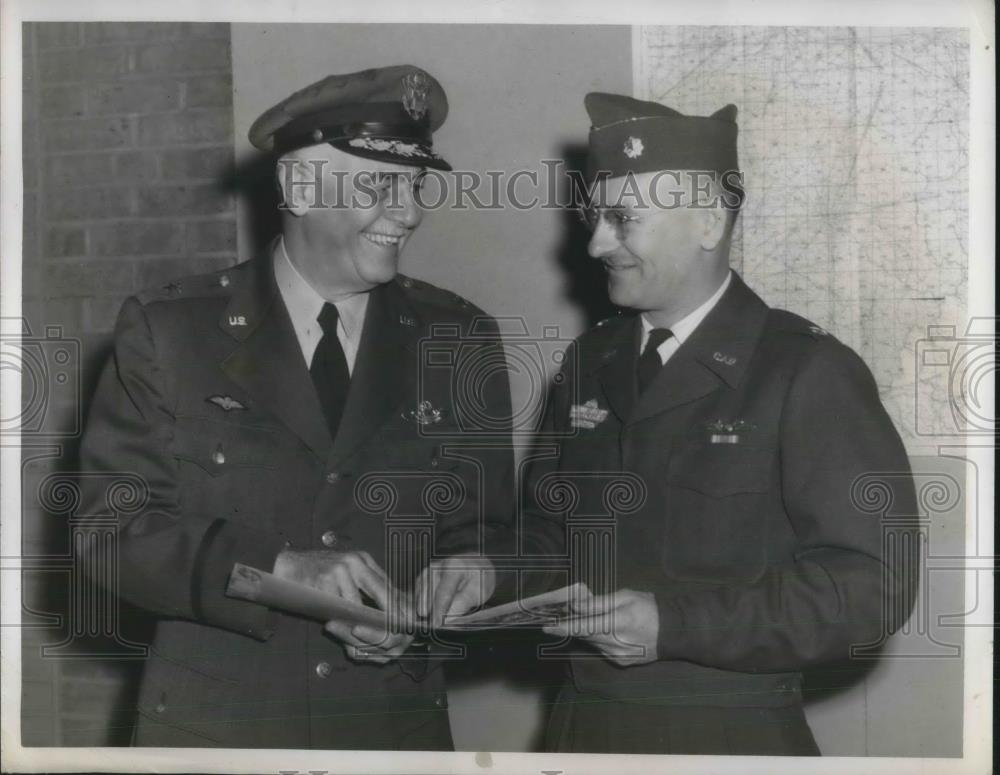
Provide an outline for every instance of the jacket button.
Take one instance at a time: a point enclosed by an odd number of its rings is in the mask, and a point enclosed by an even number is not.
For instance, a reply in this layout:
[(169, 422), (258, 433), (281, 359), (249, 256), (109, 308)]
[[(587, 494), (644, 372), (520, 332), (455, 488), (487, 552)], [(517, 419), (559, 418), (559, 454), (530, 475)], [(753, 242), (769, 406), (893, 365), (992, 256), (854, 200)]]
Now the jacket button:
[(163, 702), (159, 703), (155, 706), (155, 712), (159, 714), (162, 713), (166, 711), (166, 706)]
[(340, 478), (338, 473), (334, 472), (326, 473), (325, 480), (328, 484), (335, 484)]
[(437, 696), (434, 701), (435, 705), (439, 708), (445, 706), (445, 700), (444, 696)]
[(330, 529), (322, 534), (321, 541), (324, 546), (330, 548), (337, 546), (338, 538), (335, 532)]
[(439, 466), (439, 462), (438, 458), (434, 457), (435, 458), (432, 458), (430, 462), (430, 466), (433, 468), (437, 468)]
[(329, 663), (325, 661), (321, 661), (316, 665), (315, 670), (316, 674), (321, 678), (326, 678), (332, 673), (332, 669)]

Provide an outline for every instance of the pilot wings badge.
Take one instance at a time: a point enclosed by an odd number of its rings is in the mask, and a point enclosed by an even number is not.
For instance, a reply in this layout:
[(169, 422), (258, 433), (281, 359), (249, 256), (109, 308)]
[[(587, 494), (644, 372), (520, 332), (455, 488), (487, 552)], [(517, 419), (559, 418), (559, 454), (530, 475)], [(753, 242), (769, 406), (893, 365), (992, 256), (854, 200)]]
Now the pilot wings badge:
[(206, 398), (205, 400), (218, 406), (225, 411), (228, 412), (235, 410), (247, 410), (246, 406), (237, 400), (227, 395), (213, 395)]

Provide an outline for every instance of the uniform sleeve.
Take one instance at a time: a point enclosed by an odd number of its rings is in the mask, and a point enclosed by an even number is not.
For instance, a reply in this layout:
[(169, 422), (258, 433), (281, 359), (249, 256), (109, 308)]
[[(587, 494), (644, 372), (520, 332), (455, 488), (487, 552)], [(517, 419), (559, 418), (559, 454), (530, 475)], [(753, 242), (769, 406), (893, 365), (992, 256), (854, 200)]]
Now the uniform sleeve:
[(783, 411), (780, 434), (781, 484), (785, 511), (799, 542), (793, 563), (771, 568), (754, 583), (724, 586), (673, 596), (658, 595), (660, 659), (682, 659), (718, 668), (751, 671), (785, 671), (849, 657), (851, 645), (875, 643), (905, 623), (915, 599), (918, 557), (914, 538), (893, 543), (900, 551), (884, 552), (883, 529), (889, 522), (861, 507), (855, 486), (861, 476), (878, 482), (890, 495), (888, 511), (895, 532), (913, 532), (917, 501), (903, 445), (881, 403), (871, 373), (857, 355), (834, 340), (822, 340), (806, 358), (791, 387)]
[(284, 542), (277, 536), (237, 528), (217, 515), (182, 512), (178, 490), (178, 464), (171, 452), (174, 424), (172, 389), (173, 376), (157, 359), (157, 350), (145, 308), (134, 298), (126, 301), (117, 321), (113, 354), (103, 372), (95, 394), (81, 446), (81, 516), (87, 518), (108, 512), (106, 488), (118, 471), (143, 484), (145, 503), (141, 508), (120, 518), (116, 533), (118, 564), (118, 593), (133, 604), (167, 617), (192, 619), (264, 640), (272, 635), (277, 616), (262, 606), (227, 598), (224, 592), (229, 572), (236, 561), (270, 570)]
[[(436, 547), (439, 554), (482, 553), (489, 555), (509, 555), (513, 544), (514, 488), (513, 481), (512, 416), (509, 380), (503, 344), (495, 319), (482, 315), (472, 321), (472, 339), (460, 341), (455, 373), (459, 378), (455, 387), (454, 404), (458, 416), (459, 436), (448, 440), (458, 453), (471, 458), (458, 469), (467, 473), (465, 504), (452, 514), (442, 516)], [(463, 381), (462, 374), (470, 378)]]

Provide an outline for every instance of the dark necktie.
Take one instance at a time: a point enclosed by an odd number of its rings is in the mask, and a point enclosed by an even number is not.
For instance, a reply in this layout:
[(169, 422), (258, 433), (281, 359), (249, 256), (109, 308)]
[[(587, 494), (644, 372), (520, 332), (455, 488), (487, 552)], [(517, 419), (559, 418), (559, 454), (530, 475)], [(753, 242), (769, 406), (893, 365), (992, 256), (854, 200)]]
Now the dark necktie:
[(663, 366), (657, 348), (668, 339), (672, 337), (672, 333), (669, 329), (655, 328), (650, 331), (647, 343), (638, 361), (637, 368), (637, 380), (639, 395), (642, 395)]
[(332, 438), (336, 437), (347, 396), (350, 379), (350, 375), (345, 355), (337, 334), (338, 311), (334, 304), (325, 303), (317, 319), (323, 331), (323, 335), (316, 348), (310, 367), (310, 373)]

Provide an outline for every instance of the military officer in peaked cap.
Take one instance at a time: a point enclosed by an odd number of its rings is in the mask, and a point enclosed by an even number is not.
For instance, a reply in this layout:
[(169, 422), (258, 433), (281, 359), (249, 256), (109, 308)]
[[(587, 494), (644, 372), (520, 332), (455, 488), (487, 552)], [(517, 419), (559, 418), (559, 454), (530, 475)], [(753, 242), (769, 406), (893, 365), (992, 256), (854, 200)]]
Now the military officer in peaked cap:
[[(409, 634), (314, 622), (225, 596), (228, 574), (237, 562), (344, 597), (386, 608), (399, 588), (416, 594), (417, 615), (437, 621), (485, 602), (495, 586), (495, 570), (482, 551), (510, 528), (510, 458), (503, 451), (484, 463), (472, 453), (450, 457), (444, 442), (474, 443), (449, 372), (419, 368), (420, 341), (439, 323), (474, 346), (455, 349), (455, 371), (466, 357), (497, 357), (496, 323), (462, 297), (397, 273), (400, 254), (423, 217), (413, 195), (422, 168), (450, 169), (431, 144), (448, 111), (445, 93), (434, 77), (414, 66), (393, 66), (326, 78), (292, 95), (259, 117), (248, 133), (255, 147), (275, 155), (282, 196), (282, 233), (261, 257), (214, 274), (185, 278), (126, 300), (117, 324), (113, 357), (101, 377), (82, 446), (83, 471), (138, 473), (148, 487), (146, 505), (121, 523), (117, 534), (121, 596), (161, 616), (138, 698), (137, 745), (360, 749), (448, 749), (452, 746), (441, 670), (430, 668)], [(511, 416), (506, 377), (481, 384), (475, 410), (500, 421)], [(396, 515), (429, 522), (430, 545), (389, 538)], [(84, 478), (84, 510), (103, 514), (104, 493)], [(428, 488), (444, 483), (448, 496), (428, 498)]]
[[(883, 520), (859, 504), (855, 488), (872, 476), (889, 490), (893, 530), (909, 531), (916, 501), (906, 455), (867, 367), (852, 350), (806, 319), (766, 305), (729, 266), (730, 238), (744, 192), (738, 171), (736, 108), (730, 104), (709, 117), (687, 116), (660, 104), (595, 92), (584, 101), (591, 120), (588, 166), (595, 187), (586, 220), (592, 231), (588, 252), (606, 267), (609, 298), (624, 311), (574, 341), (547, 410), (546, 431), (564, 435), (558, 457), (535, 464), (528, 493), (542, 492), (560, 481), (577, 489), (580, 515), (608, 513), (596, 480), (617, 474), (634, 489), (633, 503), (615, 522), (612, 558), (578, 557), (579, 577), (593, 588), (576, 602), (578, 618), (545, 628), (572, 647), (568, 678), (557, 699), (547, 728), (547, 748), (558, 751), (698, 754), (818, 754), (803, 713), (801, 670), (849, 657), (852, 644), (875, 643), (902, 623), (914, 601), (912, 553), (883, 554)], [(526, 529), (535, 551), (567, 553), (568, 517), (539, 497), (531, 504)], [(602, 587), (595, 566), (609, 572), (617, 574)]]

